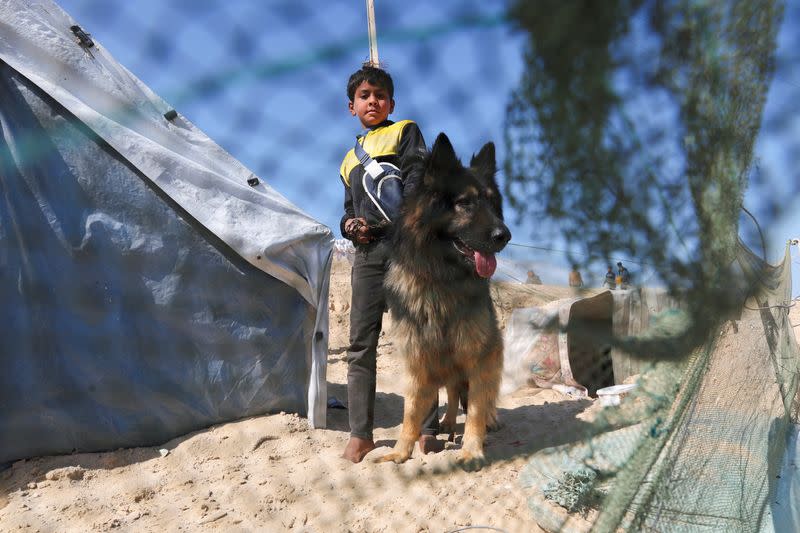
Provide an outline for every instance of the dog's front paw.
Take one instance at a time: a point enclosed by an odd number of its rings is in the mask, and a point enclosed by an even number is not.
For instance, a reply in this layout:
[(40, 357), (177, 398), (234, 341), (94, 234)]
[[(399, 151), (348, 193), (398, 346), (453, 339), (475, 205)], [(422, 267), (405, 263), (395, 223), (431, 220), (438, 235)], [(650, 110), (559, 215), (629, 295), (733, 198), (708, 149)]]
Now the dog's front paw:
[(462, 449), (460, 456), (456, 459), (456, 463), (466, 470), (469, 471), (478, 471), (485, 465), (488, 463), (482, 451), (472, 452)]
[(410, 454), (395, 451), (378, 458), (374, 460), (375, 463), (392, 462), (397, 464), (401, 464), (405, 462), (410, 458)]

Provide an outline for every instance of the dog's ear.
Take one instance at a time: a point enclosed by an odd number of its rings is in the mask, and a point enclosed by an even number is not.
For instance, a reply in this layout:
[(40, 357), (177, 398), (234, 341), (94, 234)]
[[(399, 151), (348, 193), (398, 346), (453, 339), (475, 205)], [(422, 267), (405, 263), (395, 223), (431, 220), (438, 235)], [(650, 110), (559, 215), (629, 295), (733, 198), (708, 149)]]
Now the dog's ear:
[(441, 132), (437, 137), (432, 148), (427, 167), (426, 177), (431, 178), (435, 176), (446, 176), (458, 170), (461, 164), (456, 155), (453, 147), (447, 136)]
[(482, 179), (489, 189), (488, 196), (498, 216), (503, 220), (502, 201), (495, 175), (497, 171), (495, 149), (493, 142), (487, 142), (478, 153), (471, 158), (470, 166), (479, 178)]
[(470, 167), (474, 168), (480, 175), (485, 177), (490, 180), (494, 180), (494, 176), (497, 170), (496, 165), (495, 147), (493, 142), (487, 142), (477, 154), (473, 156), (470, 163)]

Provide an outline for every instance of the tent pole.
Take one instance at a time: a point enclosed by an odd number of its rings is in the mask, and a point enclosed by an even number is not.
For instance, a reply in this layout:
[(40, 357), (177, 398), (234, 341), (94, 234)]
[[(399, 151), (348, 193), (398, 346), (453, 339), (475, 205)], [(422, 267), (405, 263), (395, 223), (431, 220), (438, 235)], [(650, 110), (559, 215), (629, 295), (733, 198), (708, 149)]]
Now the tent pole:
[(368, 24), (369, 46), (370, 53), (369, 64), (374, 67), (379, 68), (380, 64), (379, 62), (377, 42), (377, 35), (374, 11), (374, 0), (366, 0), (366, 4)]

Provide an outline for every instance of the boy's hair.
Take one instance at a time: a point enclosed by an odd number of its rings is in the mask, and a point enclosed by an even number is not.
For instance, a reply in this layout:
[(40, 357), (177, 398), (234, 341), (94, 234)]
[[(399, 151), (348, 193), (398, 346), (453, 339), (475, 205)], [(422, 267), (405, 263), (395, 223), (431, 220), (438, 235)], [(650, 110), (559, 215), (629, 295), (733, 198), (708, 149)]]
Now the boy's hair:
[(347, 85), (347, 94), (350, 101), (354, 101), (355, 91), (359, 85), (365, 81), (376, 86), (381, 87), (387, 91), (390, 98), (393, 98), (394, 88), (392, 79), (389, 73), (380, 68), (368, 65), (365, 65), (350, 76)]

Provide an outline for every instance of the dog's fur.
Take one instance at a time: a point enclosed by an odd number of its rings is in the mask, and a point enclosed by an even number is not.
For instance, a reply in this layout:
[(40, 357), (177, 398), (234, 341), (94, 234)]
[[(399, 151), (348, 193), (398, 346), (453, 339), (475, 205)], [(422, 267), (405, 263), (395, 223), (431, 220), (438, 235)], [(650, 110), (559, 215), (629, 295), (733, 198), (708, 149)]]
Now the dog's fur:
[(447, 387), (448, 405), (442, 424), (447, 432), (453, 430), (457, 414), (459, 393), (464, 383), (468, 384), (468, 407), (460, 463), (482, 463), (487, 424), (494, 421), (502, 369), (502, 340), (490, 296), (488, 279), (478, 275), (477, 261), (500, 251), (512, 236), (503, 221), (501, 196), (495, 178), (496, 168), (494, 144), (488, 143), (473, 157), (469, 169), (461, 165), (447, 136), (440, 134), (429, 154), (407, 173), (402, 218), (395, 229), (393, 255), (386, 281), (387, 297), (399, 338), (405, 339), (404, 353), (410, 378), (410, 385), (405, 400), (403, 428), (393, 452), (378, 460), (402, 463), (410, 457), (424, 418), (442, 386)]

